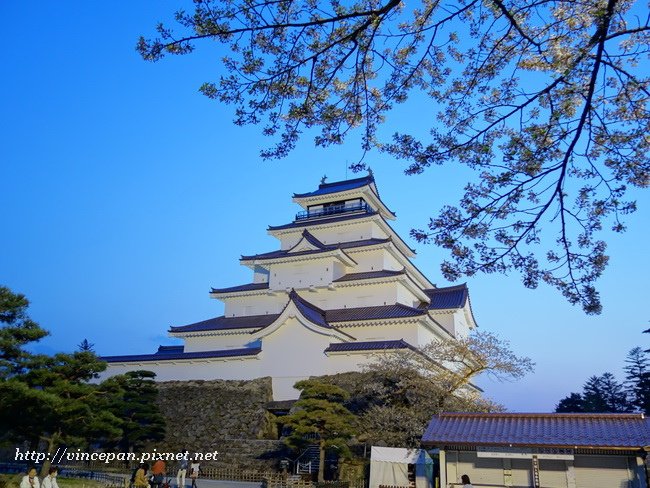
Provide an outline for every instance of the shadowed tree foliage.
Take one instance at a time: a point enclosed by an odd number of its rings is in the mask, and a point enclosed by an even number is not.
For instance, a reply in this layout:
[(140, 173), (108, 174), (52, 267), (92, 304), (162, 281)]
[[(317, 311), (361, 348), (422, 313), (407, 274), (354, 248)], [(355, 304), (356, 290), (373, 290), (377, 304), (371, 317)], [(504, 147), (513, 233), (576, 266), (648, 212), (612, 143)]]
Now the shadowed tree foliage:
[[(643, 69), (650, 51), (650, 19), (644, 2), (631, 0), (548, 0), (462, 0), (453, 4), (430, 0), (407, 3), (398, 0), (328, 1), (304, 0), (195, 0), (191, 10), (176, 13), (177, 31), (160, 23), (156, 39), (141, 38), (137, 47), (144, 59), (156, 61), (168, 54), (190, 54), (198, 42), (210, 40), (221, 44), (223, 76), (199, 88), (206, 96), (236, 106), (235, 124), (262, 124), (262, 132), (278, 141), (261, 155), (266, 158), (282, 157), (294, 148), (304, 129), (320, 128), (315, 145), (341, 144), (354, 129), (360, 130), (363, 154), (375, 147), (409, 163), (406, 174), (420, 174), (433, 164), (459, 163), (476, 170), (476, 179), (465, 186), (465, 195), (456, 206), (446, 206), (412, 235), (422, 242), (432, 242), (449, 250), (450, 259), (441, 266), (447, 280), (477, 273), (520, 271), (525, 286), (535, 288), (541, 280), (559, 289), (572, 304), (580, 304), (587, 313), (600, 313), (601, 305), (595, 283), (609, 262), (602, 231), (623, 232), (623, 217), (637, 208), (628, 187), (647, 187), (650, 180), (650, 127), (648, 71)], [(414, 95), (418, 106), (417, 122), (386, 140), (378, 130), (389, 110)], [(416, 135), (423, 125), (430, 127), (428, 137)]]
[(624, 384), (627, 390), (630, 404), (637, 410), (646, 413), (650, 413), (650, 367), (647, 353), (640, 347), (635, 347), (629, 352), (625, 361), (627, 365), (624, 367), (625, 375), (625, 380)]
[(78, 350), (84, 352), (94, 352), (94, 348), (95, 344), (89, 342), (87, 339), (83, 339), (83, 341), (78, 344)]
[(148, 442), (164, 440), (165, 434), (165, 420), (158, 406), (158, 391), (154, 379), (156, 375), (150, 371), (131, 371), (121, 375), (114, 376), (104, 381), (100, 386), (101, 390), (106, 392), (109, 396), (108, 409), (111, 413), (121, 420), (122, 435), (115, 445), (122, 452), (131, 452), (140, 449)]
[[(626, 364), (623, 369), (625, 373), (625, 381), (621, 384), (617, 382), (613, 374), (605, 373), (601, 376), (591, 376), (584, 386), (582, 394), (572, 393), (560, 401), (556, 407), (556, 412), (624, 412), (635, 411), (647, 413), (650, 411), (650, 374), (648, 352), (638, 345), (630, 350), (625, 360)], [(650, 329), (643, 332), (647, 333)]]
[(315, 442), (319, 443), (320, 455), (318, 481), (324, 482), (325, 450), (332, 448), (336, 448), (338, 454), (342, 456), (349, 455), (348, 441), (354, 434), (356, 420), (354, 416), (342, 403), (350, 397), (348, 393), (340, 387), (316, 380), (304, 380), (296, 383), (295, 388), (301, 391), (300, 399), (295, 403), (290, 414), (281, 419), (283, 424), (292, 430), (284, 440), (290, 448), (300, 449)]
[(589, 378), (583, 387), (583, 394), (571, 393), (567, 398), (561, 399), (556, 408), (556, 412), (568, 412), (613, 413), (630, 412), (632, 409), (622, 384), (618, 383), (612, 373), (607, 372), (600, 376), (595, 375)]
[[(97, 386), (88, 382), (106, 368), (106, 363), (99, 360), (94, 353), (86, 351), (50, 356), (30, 353), (24, 349), (31, 342), (36, 341), (49, 334), (28, 318), (26, 311), (29, 304), (23, 295), (15, 294), (3, 286), (0, 290), (0, 318), (2, 325), (0, 332), (0, 356), (2, 360), (0, 368), (0, 431), (5, 440), (30, 441), (33, 445), (44, 440), (47, 451), (54, 454), (59, 446), (86, 447), (90, 440), (98, 441), (120, 435), (119, 419), (106, 410), (107, 404), (106, 397)], [(47, 474), (51, 460), (46, 460), (41, 469), (41, 475)]]
[(580, 393), (572, 393), (563, 399), (556, 405), (555, 412), (560, 413), (580, 413), (585, 411), (584, 399)]
[(23, 371), (26, 360), (31, 356), (23, 347), (32, 342), (38, 341), (49, 334), (46, 330), (42, 329), (38, 324), (30, 319), (27, 313), (29, 302), (24, 295), (12, 292), (9, 288), (0, 285), (0, 380), (8, 378)]

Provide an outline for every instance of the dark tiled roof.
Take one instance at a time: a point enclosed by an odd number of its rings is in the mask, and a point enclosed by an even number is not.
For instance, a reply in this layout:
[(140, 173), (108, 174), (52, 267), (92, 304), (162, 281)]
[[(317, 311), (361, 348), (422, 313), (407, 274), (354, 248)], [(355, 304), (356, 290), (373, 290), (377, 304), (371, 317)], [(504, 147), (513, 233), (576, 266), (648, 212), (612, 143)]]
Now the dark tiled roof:
[(232, 349), (211, 351), (191, 352), (176, 352), (136, 355), (112, 356), (102, 356), (102, 360), (110, 363), (119, 362), (132, 362), (155, 361), (194, 359), (223, 358), (229, 357), (252, 356), (259, 354), (262, 348), (241, 348), (239, 349)]
[(303, 316), (313, 323), (321, 327), (334, 330), (353, 339), (354, 337), (329, 324), (326, 319), (327, 313), (321, 309), (310, 303), (299, 295), (292, 289), (289, 295), (290, 300), (293, 301), (300, 312)]
[(272, 259), (290, 256), (298, 256), (322, 253), (339, 249), (347, 249), (382, 244), (390, 241), (390, 239), (380, 239), (372, 238), (363, 240), (339, 243), (335, 245), (327, 245), (319, 249), (295, 252), (291, 252), (288, 250), (279, 250), (255, 255), (241, 256), (240, 260), (259, 260)]
[(377, 306), (329, 310), (325, 311), (327, 322), (363, 321), (364, 320), (383, 319), (418, 316), (426, 314), (426, 310), (418, 309), (397, 303), (393, 305)]
[(369, 175), (364, 177), (355, 179), (320, 184), (318, 190), (311, 192), (299, 194), (294, 193), (293, 198), (301, 198), (321, 195), (335, 193), (363, 187), (364, 186), (374, 183), (374, 178)]
[(538, 446), (613, 448), (639, 448), (650, 445), (650, 420), (641, 414), (538, 414), (516, 413), (492, 414), (444, 413), (433, 417), (428, 426), (422, 440), (425, 445), (454, 445), (458, 444), (487, 445)]
[(363, 218), (377, 214), (379, 212), (373, 211), (369, 211), (361, 213), (353, 213), (349, 215), (342, 215), (342, 216), (324, 219), (308, 220), (303, 220), (282, 225), (276, 226), (269, 226), (267, 230), (280, 230), (294, 228), (299, 228), (314, 225), (326, 224), (349, 220)]
[[(335, 329), (329, 323), (338, 322), (372, 320), (419, 316), (427, 314), (425, 309), (418, 309), (397, 303), (393, 305), (323, 310), (313, 305), (301, 297), (293, 289), (290, 293), (290, 299), (294, 301), (301, 312), (307, 319), (320, 326)], [(231, 317), (222, 316), (189, 325), (169, 328), (171, 333), (181, 333), (239, 329), (261, 329), (271, 325), (281, 314), (267, 314), (263, 315)]]
[[(320, 249), (323, 249), (328, 246), (326, 246), (312, 234), (306, 229), (304, 229), (302, 234), (302, 238), (304, 238), (307, 242)], [(296, 247), (300, 242), (300, 241), (292, 248), (292, 249)]]
[(256, 329), (266, 327), (276, 320), (279, 314), (268, 314), (266, 315), (245, 316), (233, 317), (228, 317), (222, 316), (192, 324), (170, 328), (170, 332), (195, 332), (217, 330), (242, 329)]
[(347, 274), (333, 281), (338, 282), (351, 281), (368, 279), (388, 277), (400, 275), (405, 274), (404, 270), (397, 271), (391, 270), (382, 270), (378, 271), (374, 271), (355, 273)]
[(184, 349), (184, 345), (176, 346), (164, 346), (160, 345), (156, 354), (163, 354), (182, 353)]
[(430, 297), (431, 302), (428, 308), (431, 309), (452, 309), (464, 307), (469, 293), (466, 284), (463, 284), (454, 286), (423, 290)]
[(382, 350), (403, 349), (408, 349), (415, 350), (415, 348), (403, 340), (398, 340), (374, 341), (342, 343), (334, 343), (329, 345), (325, 352), (337, 352), (360, 351)]
[(333, 328), (326, 322), (324, 311), (305, 300), (296, 293), (293, 289), (289, 295), (290, 300), (294, 302), (302, 315), (316, 325), (327, 328)]
[(268, 289), (270, 284), (267, 282), (265, 283), (252, 283), (230, 287), (224, 288), (211, 288), (211, 293), (215, 294), (237, 292), (250, 291)]

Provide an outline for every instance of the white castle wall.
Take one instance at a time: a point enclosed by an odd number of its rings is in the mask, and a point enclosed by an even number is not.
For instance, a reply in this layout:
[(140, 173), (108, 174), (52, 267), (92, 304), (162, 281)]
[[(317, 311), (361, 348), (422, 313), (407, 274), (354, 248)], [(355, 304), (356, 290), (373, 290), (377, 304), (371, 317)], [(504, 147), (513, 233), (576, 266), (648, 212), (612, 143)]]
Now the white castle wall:
[(284, 290), (294, 288), (306, 288), (312, 286), (327, 286), (334, 280), (335, 264), (339, 259), (332, 257), (326, 257), (328, 258), (312, 259), (298, 263), (278, 263), (271, 266), (269, 287), (274, 290)]
[(136, 363), (111, 363), (106, 371), (100, 376), (99, 381), (111, 376), (135, 370), (148, 370), (156, 373), (156, 380), (160, 381), (208, 379), (222, 379), (226, 380), (237, 379), (252, 379), (265, 376), (262, 358), (244, 358), (235, 360), (231, 359), (225, 360), (214, 359), (198, 360), (187, 360), (156, 362), (151, 361)]
[[(329, 245), (347, 242), (376, 238), (384, 239), (388, 236), (373, 222), (348, 222), (344, 221), (339, 224), (330, 224), (326, 227), (311, 226), (305, 227), (311, 234), (324, 244)], [(302, 238), (303, 229), (294, 229), (296, 230), (284, 231), (278, 237), (280, 240), (280, 249), (287, 250), (295, 246)]]
[(286, 304), (288, 299), (286, 293), (282, 293), (277, 295), (261, 294), (223, 299), (225, 305), (224, 312), (224, 317), (235, 317), (255, 315), (279, 314)]
[(191, 336), (184, 339), (185, 349), (184, 347), (184, 352), (189, 352), (210, 351), (226, 349), (233, 349), (247, 347), (251, 346), (251, 334), (245, 331), (244, 333), (224, 335), (200, 336)]
[(368, 325), (349, 327), (340, 327), (344, 332), (348, 333), (360, 341), (396, 340), (403, 339), (413, 345), (417, 345), (418, 337), (418, 330), (420, 326), (416, 323), (400, 323), (402, 324)]

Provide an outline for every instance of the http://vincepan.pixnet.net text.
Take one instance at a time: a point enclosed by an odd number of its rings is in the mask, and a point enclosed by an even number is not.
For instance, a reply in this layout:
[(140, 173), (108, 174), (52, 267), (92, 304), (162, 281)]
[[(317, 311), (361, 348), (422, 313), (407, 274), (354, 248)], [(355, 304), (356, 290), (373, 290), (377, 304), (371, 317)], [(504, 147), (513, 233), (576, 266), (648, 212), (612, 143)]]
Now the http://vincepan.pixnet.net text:
[(54, 464), (61, 464), (83, 462), (102, 462), (108, 464), (115, 462), (125, 462), (123, 461), (142, 463), (159, 461), (160, 460), (167, 462), (178, 462), (182, 460), (209, 461), (216, 461), (218, 456), (218, 451), (198, 452), (191, 453), (187, 452), (167, 452), (154, 450), (147, 452), (88, 452), (77, 449), (70, 449), (66, 447), (57, 449), (54, 453), (45, 451), (23, 450), (16, 448), (14, 461), (26, 461), (38, 464), (48, 461)]

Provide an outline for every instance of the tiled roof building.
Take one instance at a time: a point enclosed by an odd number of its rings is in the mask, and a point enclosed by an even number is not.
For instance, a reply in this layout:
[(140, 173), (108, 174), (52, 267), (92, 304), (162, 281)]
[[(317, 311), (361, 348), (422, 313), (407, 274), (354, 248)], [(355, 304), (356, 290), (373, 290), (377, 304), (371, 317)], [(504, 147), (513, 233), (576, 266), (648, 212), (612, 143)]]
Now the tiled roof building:
[(440, 486), (459, 486), (462, 475), (468, 475), (474, 486), (524, 486), (566, 488), (646, 487), (645, 457), (650, 447), (650, 420), (642, 414), (603, 414), (591, 413), (573, 414), (557, 413), (549, 414), (527, 413), (443, 413), (432, 417), (421, 442), (425, 447), (438, 449), (440, 463), (439, 480)]
[(449, 340), (466, 335), (475, 325), (466, 285), (438, 288), (410, 261), (415, 253), (387, 223), (396, 216), (381, 200), (373, 177), (369, 175), (361, 178), (322, 184), (315, 191), (293, 195), (293, 200), (303, 208), (289, 224), (268, 227), (268, 233), (279, 240), (279, 249), (241, 256), (240, 264), (251, 268), (253, 277), (250, 283), (211, 289), (210, 296), (224, 303), (224, 315), (195, 323), (170, 327), (169, 334), (183, 341), (183, 346), (162, 346), (157, 353), (127, 356), (108, 356), (109, 374), (144, 368), (155, 371), (159, 380), (190, 379), (251, 379), (264, 376), (273, 377), (274, 399), (281, 400), (295, 397), (294, 383), (304, 377), (358, 370), (378, 353), (387, 350), (414, 350), (434, 340)]

